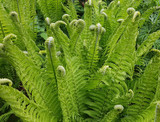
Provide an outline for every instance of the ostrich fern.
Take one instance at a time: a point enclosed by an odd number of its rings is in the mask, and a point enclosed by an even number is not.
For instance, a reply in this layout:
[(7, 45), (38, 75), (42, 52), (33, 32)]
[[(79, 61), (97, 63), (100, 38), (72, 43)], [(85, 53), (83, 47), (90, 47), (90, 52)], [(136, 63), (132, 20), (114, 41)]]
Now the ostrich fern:
[[(89, 0), (85, 3), (84, 10), (85, 10), (84, 19), (77, 19), (76, 11), (70, 0), (68, 4), (69, 8), (63, 5), (63, 7), (67, 14), (63, 15), (61, 20), (51, 23), (49, 18), (46, 18), (48, 38), (45, 43), (45, 51), (39, 50), (35, 43), (27, 31), (24, 30), (23, 25), (18, 19), (18, 14), (15, 12), (11, 12), (10, 17), (13, 22), (13, 27), (19, 31), (19, 35), (9, 34), (4, 37), (3, 41), (0, 45), (0, 55), (7, 59), (13, 66), (22, 83), (25, 90), (24, 94), (18, 90), (12, 87), (12, 81), (8, 79), (0, 79), (0, 96), (11, 108), (11, 112), (4, 115), (0, 116), (0, 120), (3, 121), (4, 116), (13, 113), (23, 121), (34, 122), (57, 122), (57, 121), (72, 122), (145, 122), (155, 118), (155, 122), (159, 122), (160, 109), (159, 105), (160, 97), (160, 51), (155, 49), (151, 50), (154, 41), (160, 37), (160, 32), (159, 30), (149, 35), (147, 39), (138, 47), (136, 47), (136, 42), (138, 34), (138, 30), (143, 24), (149, 15), (153, 12), (159, 9), (159, 7), (155, 7), (150, 9), (141, 15), (138, 11), (134, 10), (140, 5), (140, 0), (115, 0), (108, 5), (100, 0)], [(136, 64), (150, 51), (154, 52), (154, 55), (141, 75), (136, 77), (135, 72)], [(20, 49), (19, 44), (17, 39), (20, 39), (25, 46), (27, 53)], [(61, 26), (66, 26), (67, 34), (61, 28)]]

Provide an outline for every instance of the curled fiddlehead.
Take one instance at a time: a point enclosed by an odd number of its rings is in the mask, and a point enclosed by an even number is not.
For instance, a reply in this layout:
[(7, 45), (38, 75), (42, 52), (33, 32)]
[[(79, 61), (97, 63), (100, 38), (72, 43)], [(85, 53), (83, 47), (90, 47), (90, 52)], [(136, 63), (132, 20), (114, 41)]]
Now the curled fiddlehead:
[(4, 79), (0, 79), (0, 85), (3, 84), (8, 83), (10, 87), (11, 85), (12, 87), (13, 82), (12, 84), (12, 81), (6, 78), (2, 78)]

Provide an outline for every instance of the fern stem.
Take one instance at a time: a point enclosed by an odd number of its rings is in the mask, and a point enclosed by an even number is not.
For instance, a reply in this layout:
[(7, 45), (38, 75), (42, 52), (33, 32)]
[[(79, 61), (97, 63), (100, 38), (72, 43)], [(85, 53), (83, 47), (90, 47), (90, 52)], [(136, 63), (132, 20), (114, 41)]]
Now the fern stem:
[(56, 84), (57, 87), (57, 79), (54, 65), (53, 64), (52, 56), (51, 49), (51, 39), (48, 43), (49, 54), (51, 62), (51, 64), (55, 78)]
[(3, 37), (4, 39), (5, 35), (4, 30), (2, 24), (0, 20), (0, 26), (2, 31)]
[(19, 6), (19, 0), (17, 0), (17, 5), (19, 17), (19, 18), (21, 24), (21, 16)]

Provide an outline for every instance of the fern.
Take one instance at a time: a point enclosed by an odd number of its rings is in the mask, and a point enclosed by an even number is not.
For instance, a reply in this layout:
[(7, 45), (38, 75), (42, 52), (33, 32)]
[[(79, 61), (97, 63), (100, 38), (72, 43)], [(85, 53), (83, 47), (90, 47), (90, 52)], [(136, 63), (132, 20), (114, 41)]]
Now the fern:
[[(29, 29), (25, 27), (25, 23), (22, 7), (23, 0), (19, 2), (18, 7), (15, 0), (9, 5), (8, 0), (0, 4), (0, 10), (6, 13), (0, 15), (1, 39), (3, 39), (0, 44), (0, 56), (9, 62), (14, 68), (22, 83), (24, 89), (24, 93), (12, 87), (12, 81), (6, 78), (0, 79), (0, 97), (5, 101), (5, 105), (10, 105), (11, 111), (0, 116), (0, 120), (8, 119), (9, 115), (14, 114), (23, 121), (48, 122), (55, 122), (59, 121), (70, 122), (120, 122), (145, 122), (155, 118), (155, 121), (159, 121), (159, 117), (160, 83), (159, 79), (160, 59), (159, 50), (152, 49), (154, 55), (141, 73), (137, 72), (137, 63), (147, 55), (151, 48), (155, 40), (159, 39), (159, 30), (150, 34), (146, 40), (136, 49), (137, 42), (137, 37), (139, 33), (139, 29), (144, 22), (149, 17), (151, 13), (158, 9), (153, 7), (141, 15), (140, 12), (135, 10), (139, 5), (142, 0), (114, 0), (108, 5), (101, 0), (89, 0), (85, 3), (84, 10), (84, 18), (79, 19), (73, 2), (68, 0), (66, 6), (62, 3), (63, 1), (39, 0), (37, 1), (45, 18), (46, 24), (46, 32), (48, 37), (45, 42), (44, 50), (40, 50), (33, 40), (32, 35)], [(33, 18), (30, 16), (36, 11), (33, 11), (25, 17), (28, 25), (32, 23)], [(59, 20), (62, 13), (62, 6), (67, 14), (62, 15), (62, 20)], [(18, 44), (20, 39), (24, 44), (24, 50)], [(33, 1), (27, 0), (25, 6), (31, 5)], [(53, 11), (55, 8), (55, 14)]]

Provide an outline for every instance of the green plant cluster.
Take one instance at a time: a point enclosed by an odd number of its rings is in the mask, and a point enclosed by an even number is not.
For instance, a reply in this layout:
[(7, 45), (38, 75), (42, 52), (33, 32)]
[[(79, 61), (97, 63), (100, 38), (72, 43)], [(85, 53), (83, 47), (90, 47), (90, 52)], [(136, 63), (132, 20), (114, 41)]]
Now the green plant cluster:
[[(142, 32), (146, 23), (152, 21), (151, 17), (158, 13), (160, 8), (159, 4), (156, 0), (152, 1), (153, 6), (145, 10), (140, 10), (140, 6), (144, 5), (142, 0), (113, 0), (112, 2), (99, 0), (89, 0), (85, 3), (83, 16), (76, 11), (77, 5), (71, 0), (20, 0), (0, 0), (0, 72), (3, 71), (0, 81), (0, 113), (0, 121), (33, 122), (147, 122), (151, 121), (160, 122), (160, 51), (153, 46), (160, 36), (160, 30), (152, 28), (146, 37), (141, 40)], [(44, 45), (39, 45), (38, 39), (39, 31), (45, 33), (40, 36), (46, 39)], [(39, 16), (43, 15), (45, 24), (45, 28), (39, 25)], [(145, 66), (141, 65), (148, 54), (152, 54), (147, 59)], [(36, 10), (41, 10), (42, 13), (36, 14)], [(159, 17), (155, 18), (158, 24)], [(145, 1), (145, 5), (151, 1)]]

